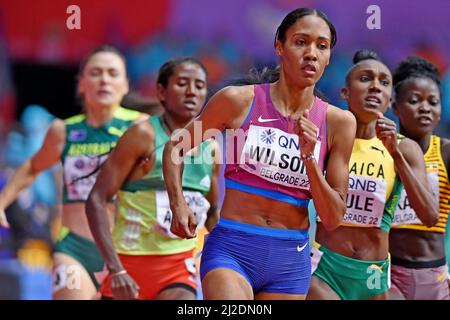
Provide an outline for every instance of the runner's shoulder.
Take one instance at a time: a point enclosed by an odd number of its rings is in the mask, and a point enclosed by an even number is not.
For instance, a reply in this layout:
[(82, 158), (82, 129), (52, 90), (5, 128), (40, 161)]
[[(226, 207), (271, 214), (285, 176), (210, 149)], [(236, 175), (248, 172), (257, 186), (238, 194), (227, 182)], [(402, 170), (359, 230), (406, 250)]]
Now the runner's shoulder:
[(337, 130), (341, 130), (348, 127), (356, 128), (356, 119), (354, 115), (350, 111), (342, 109), (331, 104), (328, 104), (327, 117), (327, 126)]
[(222, 89), (216, 93), (217, 97), (224, 100), (228, 102), (233, 106), (239, 107), (249, 105), (252, 101), (254, 97), (254, 85), (244, 85), (242, 86), (228, 86)]

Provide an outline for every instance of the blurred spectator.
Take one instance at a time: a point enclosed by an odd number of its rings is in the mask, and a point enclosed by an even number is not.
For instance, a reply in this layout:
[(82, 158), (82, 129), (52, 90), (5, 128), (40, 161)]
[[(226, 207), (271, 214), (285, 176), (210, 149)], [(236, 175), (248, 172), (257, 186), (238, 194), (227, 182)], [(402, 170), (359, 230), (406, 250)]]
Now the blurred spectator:
[(420, 56), (424, 58), (429, 61), (437, 67), (441, 76), (445, 74), (449, 63), (448, 59), (445, 54), (440, 51), (435, 45), (425, 40), (418, 43), (415, 50), (409, 55), (413, 56), (414, 55)]
[(0, 137), (3, 137), (8, 131), (14, 120), (15, 114), (15, 104), (14, 93), (10, 73), (10, 67), (7, 47), (5, 42), (3, 38), (3, 34), (0, 28), (0, 111)]
[(326, 70), (323, 76), (318, 84), (318, 88), (322, 91), (330, 102), (336, 106), (347, 109), (344, 102), (341, 97), (341, 90), (345, 85), (345, 79), (347, 71), (351, 65), (351, 57), (340, 51), (335, 51), (329, 65)]
[(164, 109), (160, 102), (155, 98), (148, 98), (140, 95), (134, 92), (126, 96), (122, 102), (121, 106), (142, 112), (152, 115), (158, 115), (163, 113)]
[(60, 63), (63, 61), (67, 43), (64, 38), (64, 30), (61, 29), (57, 23), (51, 23), (49, 22), (46, 26), (43, 32), (41, 41), (39, 43), (37, 49), (37, 59), (43, 62), (52, 63)]
[[(23, 112), (21, 118), (21, 128), (23, 132), (11, 131), (8, 136), (5, 147), (5, 160), (7, 165), (13, 168), (17, 168), (38, 151), (44, 140), (48, 128), (51, 122), (55, 118), (45, 109), (38, 105), (29, 105)], [(33, 207), (36, 205), (42, 205), (47, 208), (51, 208), (55, 206), (58, 198), (57, 189), (54, 176), (54, 170), (50, 170), (39, 175), (31, 187), (32, 204), (23, 206), (24, 209)]]
[(52, 246), (48, 239), (30, 236), (33, 223), (29, 214), (21, 209), (15, 201), (6, 211), (10, 227), (8, 230), (0, 225), (0, 300), (8, 299), (33, 300), (50, 300), (52, 296), (52, 279), (51, 272), (52, 264), (51, 260)]
[(198, 59), (203, 63), (208, 72), (208, 80), (210, 86), (214, 86), (225, 78), (230, 72), (229, 68), (224, 59), (214, 52), (212, 53), (205, 52), (198, 55)]
[(441, 120), (445, 122), (445, 126), (448, 127), (450, 126), (450, 70), (444, 75), (443, 75), (441, 84), (442, 88), (442, 103)]
[[(38, 176), (35, 182), (26, 190), (20, 194), (15, 205), (15, 209), (10, 209), (23, 216), (21, 226), (22, 234), (20, 238), (41, 239), (51, 246), (53, 241), (55, 231), (52, 229), (55, 222), (57, 207), (57, 199), (59, 199), (59, 187), (60, 183), (58, 177), (61, 173), (60, 168), (54, 168), (44, 172)], [(6, 167), (3, 173), (9, 176), (13, 170), (19, 167), (28, 159), (35, 154), (42, 144), (48, 128), (54, 117), (48, 111), (42, 107), (37, 105), (29, 105), (23, 112), (21, 118), (21, 131), (11, 131), (6, 140), (4, 151), (4, 159)]]
[[(50, 227), (47, 223), (43, 228), (41, 222), (36, 222), (35, 216), (32, 212), (23, 210), (21, 205), (16, 201), (10, 207), (5, 210), (11, 228), (5, 228), (0, 225), (0, 300), (50, 300), (52, 296), (51, 257), (51, 253), (52, 243), (50, 233)], [(8, 181), (9, 170), (1, 164), (0, 169), (0, 192)]]

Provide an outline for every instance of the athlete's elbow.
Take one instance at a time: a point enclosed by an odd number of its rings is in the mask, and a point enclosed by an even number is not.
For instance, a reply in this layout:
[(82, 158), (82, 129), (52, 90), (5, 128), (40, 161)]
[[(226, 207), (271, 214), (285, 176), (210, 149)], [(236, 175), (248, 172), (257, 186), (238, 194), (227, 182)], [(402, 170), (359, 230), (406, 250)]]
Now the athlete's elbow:
[(165, 144), (163, 152), (163, 169), (172, 163), (177, 164), (179, 164), (180, 160), (180, 151), (175, 147), (175, 143), (170, 140)]
[(166, 156), (166, 154), (170, 154), (170, 153), (172, 150), (174, 146), (174, 145), (173, 141), (169, 140), (169, 142), (168, 140), (164, 146), (163, 152), (163, 156)]
[(428, 204), (424, 207), (422, 216), (424, 216), (426, 221), (422, 221), (424, 225), (428, 226), (426, 227), (431, 227), (435, 226), (438, 222), (439, 218), (439, 206), (438, 202), (433, 199), (434, 200), (429, 199)]
[(325, 219), (321, 219), (322, 224), (327, 231), (332, 231), (338, 228), (342, 222), (343, 220), (343, 216), (345, 212), (345, 209), (344, 211), (340, 210), (336, 211)]
[(435, 211), (431, 211), (435, 213), (431, 214), (430, 215), (428, 211), (425, 216), (426, 218), (422, 222), (425, 226), (430, 228), (431, 227), (435, 226), (438, 222), (439, 218), (439, 213)]
[(328, 221), (324, 220), (323, 219), (322, 224), (327, 231), (332, 231), (338, 228), (340, 224), (341, 223), (337, 221), (339, 220), (330, 221), (329, 219)]

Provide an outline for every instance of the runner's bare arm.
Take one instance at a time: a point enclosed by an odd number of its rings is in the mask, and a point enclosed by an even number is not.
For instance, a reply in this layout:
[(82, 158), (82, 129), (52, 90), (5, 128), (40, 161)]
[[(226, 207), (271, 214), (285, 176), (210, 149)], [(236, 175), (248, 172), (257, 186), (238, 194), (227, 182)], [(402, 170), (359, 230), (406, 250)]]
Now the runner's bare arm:
[[(214, 136), (219, 136), (222, 131), (227, 128), (239, 128), (244, 120), (249, 110), (254, 93), (253, 86), (244, 86), (240, 87), (228, 87), (223, 89), (214, 95), (207, 104), (202, 112), (196, 119), (192, 121), (181, 131), (174, 135), (166, 145), (163, 154), (163, 172), (173, 214), (171, 232), (182, 238), (191, 238), (195, 236), (195, 218), (192, 212), (187, 206), (182, 191), (182, 157), (190, 150), (205, 140)], [(201, 124), (201, 130), (194, 130)]]
[(123, 270), (122, 266), (113, 245), (110, 226), (106, 209), (108, 202), (115, 195), (127, 178), (132, 170), (139, 161), (148, 154), (151, 144), (154, 140), (154, 132), (148, 121), (142, 121), (131, 126), (119, 140), (116, 147), (103, 165), (89, 196), (86, 205), (86, 212), (89, 225), (96, 243), (105, 261), (107, 268), (113, 273)]
[(221, 171), (221, 167), (220, 162), (221, 152), (219, 144), (215, 141), (211, 142), (212, 150), (212, 156), (214, 160), (210, 191), (206, 194), (206, 198), (211, 206), (207, 214), (207, 219), (205, 223), (205, 226), (210, 233), (213, 228), (217, 223), (219, 219), (220, 214), (218, 206), (219, 202), (220, 190), (219, 183), (219, 179)]
[(64, 148), (66, 135), (64, 121), (58, 119), (53, 121), (48, 130), (42, 146), (32, 158), (28, 160), (16, 171), (0, 194), (0, 223), (3, 225), (7, 225), (6, 219), (4, 215), (4, 211), (17, 197), (20, 192), (30, 186), (39, 174), (40, 173), (56, 164), (60, 161), (60, 157)]
[(446, 167), (448, 177), (450, 180), (450, 141), (449, 139), (441, 138), (441, 142), (442, 148), (441, 146), (442, 151), (442, 155), (444, 163)]
[(326, 176), (324, 177), (319, 168), (316, 162), (306, 161), (307, 174), (310, 181), (313, 198), (315, 207), (323, 225), (328, 230), (332, 230), (338, 227), (342, 220), (346, 210), (346, 200), (349, 182), (348, 165), (352, 151), (356, 130), (356, 120), (350, 112), (340, 110), (330, 106), (327, 117), (327, 127), (331, 135), (329, 140), (329, 152), (326, 169)]
[(431, 227), (438, 222), (439, 214), (438, 199), (434, 198), (430, 190), (426, 172), (426, 168), (422, 151), (417, 143), (411, 139), (405, 138), (399, 144), (399, 153), (393, 157), (396, 171), (400, 178), (403, 184), (409, 199), (411, 206), (415, 211), (418, 217), (425, 226)]
[[(449, 139), (441, 138), (441, 143), (442, 155), (443, 159), (447, 172), (448, 177), (450, 180), (450, 141)], [(448, 248), (450, 245), (450, 224), (448, 223), (447, 222), (445, 237)], [(448, 284), (450, 288), (450, 276), (448, 279)]]

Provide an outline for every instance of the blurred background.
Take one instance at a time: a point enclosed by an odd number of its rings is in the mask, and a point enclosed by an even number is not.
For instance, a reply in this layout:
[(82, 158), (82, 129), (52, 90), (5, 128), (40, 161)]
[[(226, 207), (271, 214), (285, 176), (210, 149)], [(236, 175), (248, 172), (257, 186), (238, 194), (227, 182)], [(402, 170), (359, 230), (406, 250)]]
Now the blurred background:
[[(0, 191), (12, 170), (19, 166), (39, 148), (49, 123), (54, 117), (65, 118), (79, 113), (81, 108), (75, 97), (76, 75), (81, 58), (96, 46), (109, 43), (123, 51), (127, 58), (131, 87), (131, 92), (124, 105), (145, 111), (154, 104), (156, 75), (161, 63), (176, 56), (194, 56), (201, 60), (208, 69), (211, 89), (218, 89), (228, 80), (244, 76), (252, 67), (275, 66), (277, 61), (273, 48), (275, 30), (286, 13), (297, 7), (312, 7), (324, 10), (337, 29), (338, 40), (329, 65), (318, 86), (335, 106), (347, 107), (338, 96), (354, 52), (362, 48), (374, 49), (392, 69), (403, 59), (412, 54), (424, 56), (439, 67), (443, 81), (442, 121), (436, 132), (450, 138), (450, 33), (447, 28), (450, 20), (450, 0), (442, 0), (235, 0), (94, 0), (0, 0)], [(58, 209), (57, 174), (56, 168), (43, 175), (19, 200), (21, 211), (37, 213), (31, 224), (26, 218), (21, 224), (28, 226), (22, 232), (35, 235), (48, 228), (49, 211)], [(371, 14), (366, 11), (370, 5), (377, 5), (381, 11), (381, 29), (370, 30), (366, 23)], [(80, 7), (80, 30), (70, 30), (66, 23), (72, 12), (66, 13), (70, 4)], [(49, 266), (46, 258), (33, 257), (34, 264)], [(0, 259), (2, 254), (2, 237), (7, 237), (0, 232)], [(32, 243), (27, 247), (42, 248), (41, 244)], [(3, 277), (0, 269), (0, 281), (13, 280)], [(13, 265), (7, 267), (9, 271), (18, 269)]]
[[(445, 93), (443, 119), (450, 122), (449, 85), (450, 33), (447, 29), (450, 18), (450, 0), (343, 0), (339, 1), (321, 0), (229, 0), (225, 1), (193, 0), (0, 0), (0, 91), (1, 123), (3, 134), (8, 131), (29, 104), (39, 104), (56, 117), (65, 118), (80, 112), (80, 107), (75, 100), (75, 76), (80, 59), (93, 48), (105, 43), (115, 45), (125, 53), (128, 61), (133, 101), (144, 101), (153, 99), (155, 87), (155, 76), (160, 65), (168, 59), (179, 55), (192, 55), (198, 57), (208, 69), (212, 86), (220, 86), (222, 81), (243, 75), (253, 66), (276, 65), (277, 61), (273, 49), (273, 40), (276, 28), (288, 11), (302, 6), (319, 8), (324, 11), (335, 25), (338, 33), (338, 41), (330, 63), (319, 85), (333, 104), (346, 107), (339, 95), (345, 73), (350, 64), (353, 53), (359, 48), (371, 48), (379, 52), (391, 68), (395, 67), (400, 60), (411, 54), (420, 54), (438, 65), (444, 80)], [(378, 5), (381, 11), (381, 30), (369, 30), (365, 24), (370, 15), (365, 11), (372, 4)], [(69, 30), (65, 23), (70, 15), (65, 11), (72, 4), (78, 5), (81, 12), (81, 30)]]

